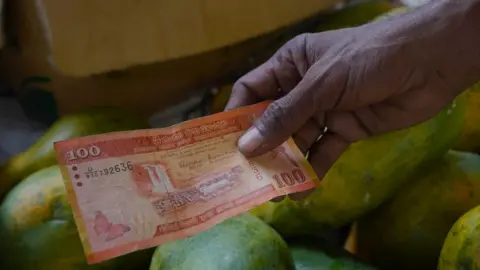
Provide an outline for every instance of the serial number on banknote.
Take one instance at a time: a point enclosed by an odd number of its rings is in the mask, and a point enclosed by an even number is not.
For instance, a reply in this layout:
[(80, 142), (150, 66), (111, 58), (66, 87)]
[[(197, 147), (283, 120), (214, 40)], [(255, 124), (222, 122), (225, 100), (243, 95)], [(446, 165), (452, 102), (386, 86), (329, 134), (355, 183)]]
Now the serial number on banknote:
[(89, 167), (85, 173), (85, 177), (88, 179), (95, 178), (103, 176), (112, 175), (123, 172), (131, 171), (135, 168), (134, 167), (131, 161), (126, 161), (128, 162), (123, 162), (115, 165), (99, 169), (96, 169), (96, 170), (91, 167)]

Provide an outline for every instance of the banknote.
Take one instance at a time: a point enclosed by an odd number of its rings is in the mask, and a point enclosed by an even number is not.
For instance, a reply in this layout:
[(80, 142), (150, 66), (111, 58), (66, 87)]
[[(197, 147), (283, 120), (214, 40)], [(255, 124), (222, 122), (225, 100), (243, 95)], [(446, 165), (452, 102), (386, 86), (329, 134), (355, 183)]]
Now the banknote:
[(160, 245), (167, 242), (188, 237), (209, 229), (218, 223), (249, 210), (277, 196), (314, 188), (318, 180), (312, 168), (291, 139), (264, 155), (248, 159), (239, 152), (236, 144), (239, 138), (266, 109), (268, 102), (258, 104), (189, 121), (167, 128), (117, 132), (79, 138), (58, 142), (54, 145), (79, 234), (89, 263), (96, 263), (134, 251)]

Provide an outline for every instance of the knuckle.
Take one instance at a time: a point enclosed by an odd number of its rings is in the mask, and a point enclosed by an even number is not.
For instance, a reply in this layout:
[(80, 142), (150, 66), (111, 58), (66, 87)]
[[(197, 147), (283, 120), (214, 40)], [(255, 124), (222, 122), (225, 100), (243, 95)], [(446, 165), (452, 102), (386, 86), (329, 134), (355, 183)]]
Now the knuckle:
[(307, 40), (311, 34), (307, 33), (302, 33), (289, 40), (285, 45), (286, 49), (289, 50), (296, 50), (300, 48), (305, 48), (305, 45)]
[(297, 43), (297, 45), (303, 45), (306, 41), (312, 34), (310, 33), (304, 33), (297, 35), (294, 39)]
[(304, 62), (306, 65), (306, 69), (302, 71), (304, 75), (307, 71), (307, 70), (318, 58), (317, 53), (320, 48), (318, 45), (314, 45), (312, 41), (314, 34), (309, 33), (305, 33), (297, 36), (292, 40), (292, 44), (290, 46), (290, 50), (292, 55), (296, 55), (296, 58), (300, 61)]
[[(307, 49), (309, 48), (308, 43), (309, 37), (313, 34), (306, 33), (298, 35), (291, 39), (286, 42), (275, 54), (272, 58), (274, 63), (278, 66), (279, 64), (286, 63), (290, 64), (299, 60), (304, 61), (306, 57), (307, 53)], [(308, 67), (311, 61), (307, 60), (306, 62)], [(303, 74), (307, 71), (302, 69)]]

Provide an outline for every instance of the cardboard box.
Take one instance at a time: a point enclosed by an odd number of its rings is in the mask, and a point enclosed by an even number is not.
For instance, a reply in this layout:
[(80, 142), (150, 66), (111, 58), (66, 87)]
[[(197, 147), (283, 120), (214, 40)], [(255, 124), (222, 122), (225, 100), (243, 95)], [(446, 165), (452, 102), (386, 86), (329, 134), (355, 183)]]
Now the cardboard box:
[[(15, 23), (10, 25), (13, 29), (9, 29), (10, 37), (13, 42), (0, 51), (0, 79), (8, 83), (21, 93), (33, 88), (53, 92), (60, 115), (67, 113), (74, 112), (87, 107), (107, 105), (120, 106), (145, 116), (149, 116), (157, 111), (179, 102), (193, 94), (200, 92), (208, 88), (235, 81), (240, 76), (269, 58), (276, 50), (288, 40), (298, 34), (315, 28), (318, 20), (318, 15), (301, 22), (243, 42), (204, 53), (184, 58), (146, 65), (84, 77), (75, 77), (66, 75), (51, 66), (43, 53), (46, 47), (42, 46), (42, 35), (26, 35), (24, 34), (37, 28), (33, 23), (19, 23), (28, 19), (22, 15), (21, 10), (15, 10), (9, 17), (16, 16)], [(28, 4), (27, 0), (14, 0), (18, 3)], [(40, 46), (32, 46), (35, 40)], [(14, 31), (16, 27), (24, 31)]]
[[(84, 76), (146, 64), (171, 60), (203, 53), (241, 42), (273, 31), (300, 21), (321, 11), (330, 8), (344, 0), (284, 0), (280, 1), (262, 0), (150, 0), (102, 0), (17, 0), (11, 1), (17, 11), (26, 12), (17, 17), (17, 21), (33, 25), (19, 27), (24, 30), (34, 30), (34, 33), (21, 33), (21, 43), (23, 47), (39, 46), (38, 42), (43, 39), (48, 42), (48, 49), (45, 53), (51, 57), (51, 61), (58, 71), (69, 76)], [(32, 37), (31, 35), (42, 35), (43, 37)]]

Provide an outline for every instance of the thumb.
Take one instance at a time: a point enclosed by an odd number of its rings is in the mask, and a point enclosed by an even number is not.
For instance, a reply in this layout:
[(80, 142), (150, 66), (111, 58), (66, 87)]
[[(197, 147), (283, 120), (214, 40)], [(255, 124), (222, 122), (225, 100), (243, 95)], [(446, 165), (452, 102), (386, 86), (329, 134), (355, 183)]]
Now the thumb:
[(261, 155), (275, 148), (284, 142), (306, 122), (315, 111), (315, 107), (308, 95), (303, 95), (298, 89), (294, 89), (285, 96), (271, 103), (264, 112), (262, 116), (254, 122), (253, 126), (239, 139), (238, 144), (239, 150), (246, 156), (256, 156)]

